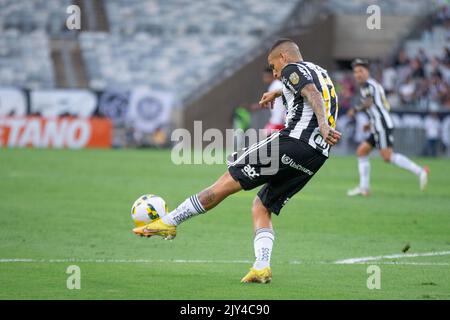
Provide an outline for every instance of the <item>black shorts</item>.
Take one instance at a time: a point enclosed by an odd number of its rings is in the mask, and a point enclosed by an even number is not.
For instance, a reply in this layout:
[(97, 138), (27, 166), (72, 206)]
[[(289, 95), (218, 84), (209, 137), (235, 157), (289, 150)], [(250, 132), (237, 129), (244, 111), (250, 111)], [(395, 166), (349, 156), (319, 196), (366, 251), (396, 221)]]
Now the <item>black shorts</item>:
[(373, 147), (377, 147), (375, 148), (380, 149), (392, 148), (393, 146), (394, 139), (393, 138), (393, 129), (385, 128), (382, 130), (372, 132), (366, 141), (368, 143)]
[(321, 167), (327, 159), (321, 152), (316, 150), (306, 143), (297, 139), (284, 135), (278, 132), (259, 142), (232, 154), (228, 158), (228, 169), (232, 177), (240, 183), (241, 187), (245, 190), (249, 190), (261, 185), (264, 185), (258, 193), (258, 196), (266, 208), (270, 211), (278, 215), (281, 209), (291, 197), (303, 188), (312, 177)]

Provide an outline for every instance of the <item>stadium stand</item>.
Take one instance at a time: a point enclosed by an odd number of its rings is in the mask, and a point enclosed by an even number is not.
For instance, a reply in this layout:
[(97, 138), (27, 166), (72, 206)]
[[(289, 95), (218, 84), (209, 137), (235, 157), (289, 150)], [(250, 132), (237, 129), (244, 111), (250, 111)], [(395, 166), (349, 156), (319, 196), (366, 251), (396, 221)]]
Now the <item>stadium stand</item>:
[(115, 0), (105, 2), (110, 28), (110, 33), (83, 32), (80, 39), (84, 59), (86, 63), (91, 87), (100, 90), (109, 87), (127, 87), (146, 84), (156, 89), (173, 91), (175, 83), (178, 97), (182, 99), (222, 71), (223, 62), (243, 55), (254, 46), (265, 36), (272, 32), (283, 22), (298, 0), (285, 1), (283, 7), (273, 0), (261, 2), (253, 0), (234, 2), (216, 0), (211, 2), (199, 1), (192, 2), (180, 1), (157, 1), (151, 2), (139, 0), (130, 1)]
[[(305, 10), (314, 1), (286, 0), (281, 6), (278, 0), (251, 0), (233, 1), (221, 0), (199, 1), (177, 0), (101, 0), (97, 1), (71, 0), (40, 0), (32, 1), (0, 0), (0, 87), (11, 86), (28, 89), (53, 88), (87, 88), (98, 92), (130, 90), (143, 85), (155, 90), (172, 92), (183, 106), (183, 126), (201, 118), (207, 127), (224, 128), (229, 125), (224, 119), (231, 118), (233, 106), (255, 98), (251, 92), (260, 90), (245, 75), (237, 79), (234, 75), (245, 69), (255, 76), (265, 62), (265, 51), (275, 35), (301, 36), (306, 59), (320, 59), (321, 54), (327, 56), (331, 64), (323, 64), (332, 71), (334, 61), (351, 57), (338, 55), (340, 40), (347, 37), (347, 32), (338, 32), (339, 19), (351, 22), (343, 30), (366, 36), (352, 22), (365, 21), (368, 7), (374, 1), (362, 0), (316, 0), (312, 12)], [(389, 24), (391, 37), (367, 38), (371, 46), (358, 46), (376, 54), (380, 61), (374, 63), (374, 75), (385, 85), (393, 109), (426, 110), (450, 110), (450, 49), (447, 45), (450, 37), (450, 10), (438, 0), (425, 2), (418, 0), (388, 0), (377, 3), (384, 15), (390, 15), (397, 24)], [(345, 72), (334, 75), (339, 92), (342, 112), (351, 107), (355, 89), (350, 76)], [(408, 30), (400, 18), (419, 20), (438, 7), (443, 8), (430, 16), (429, 23), (403, 42), (407, 34), (400, 32), (402, 28)], [(67, 7), (74, 3), (82, 8), (82, 29), (78, 31), (66, 30)], [(307, 19), (319, 21), (319, 28), (330, 35), (308, 38), (312, 29)], [(252, 87), (233, 100), (231, 91), (241, 87), (244, 82), (251, 83)], [(216, 91), (218, 83), (225, 83), (227, 78), (233, 80), (225, 85), (230, 91)], [(401, 43), (401, 49), (394, 58), (385, 60)], [(343, 45), (352, 57), (356, 54), (348, 43)], [(322, 52), (306, 50), (319, 46)], [(211, 104), (221, 111), (209, 111)], [(356, 44), (360, 41), (347, 40)], [(328, 27), (320, 21), (327, 21)]]
[(0, 85), (25, 87), (30, 89), (39, 88), (50, 88), (55, 86), (54, 66), (51, 57), (51, 51), (49, 37), (63, 33), (65, 29), (65, 9), (72, 2), (68, 0), (47, 0), (26, 1), (0, 0)]
[(15, 29), (22, 33), (28, 33), (37, 30), (41, 30), (51, 35), (59, 34), (65, 31), (65, 11), (67, 6), (71, 4), (72, 0), (36, 0), (30, 1), (0, 0), (0, 31), (11, 29)]
[[(443, 5), (441, 9), (428, 16), (425, 25), (412, 32), (413, 36), (405, 40), (393, 57), (388, 56), (378, 61), (373, 61), (372, 67), (374, 76), (381, 81), (386, 91), (388, 99), (393, 109), (432, 111), (450, 110), (450, 48), (449, 44), (450, 36), (450, 11), (448, 6)], [(335, 73), (338, 83), (341, 106), (345, 109), (349, 108), (352, 104), (350, 97), (355, 97), (355, 86), (348, 71), (340, 70)]]
[(426, 26), (420, 30), (418, 37), (406, 41), (392, 64), (382, 70), (383, 80), (384, 85), (389, 89), (388, 96), (394, 107), (399, 106), (412, 109), (437, 111), (450, 109), (450, 14), (448, 6), (444, 6), (441, 10), (431, 16)]
[(53, 66), (50, 54), (47, 33), (38, 30), (25, 34), (21, 34), (16, 30), (11, 29), (0, 33), (0, 85), (5, 86), (13, 86), (26, 87), (31, 89), (36, 88), (50, 88), (55, 86)]
[[(102, 2), (110, 28), (107, 32), (86, 31), (79, 32), (77, 41), (80, 48), (89, 87), (95, 90), (104, 90), (110, 88), (130, 88), (142, 85), (148, 85), (155, 89), (173, 91), (175, 82), (177, 96), (182, 99), (219, 74), (223, 72), (223, 61), (231, 60), (244, 55), (264, 37), (274, 31), (287, 17), (299, 0), (286, 0), (281, 7), (276, 0), (263, 1), (251, 0), (231, 2), (222, 0), (204, 1), (178, 1), (110, 0)], [(0, 36), (0, 64), (4, 67), (1, 72), (0, 85), (16, 84), (29, 88), (57, 86), (52, 65), (49, 38), (62, 38), (65, 33), (66, 6), (76, 2), (71, 0), (29, 1), (0, 0), (0, 30), (4, 31)], [(31, 63), (27, 63), (33, 54), (38, 56), (43, 63), (38, 70)], [(90, 6), (83, 8), (88, 17), (83, 20), (89, 23), (95, 17)], [(63, 81), (62, 85), (73, 84), (75, 81)], [(62, 63), (69, 64), (73, 62), (66, 58)], [(19, 68), (24, 63), (25, 68)]]
[(146, 84), (155, 89), (173, 91), (176, 83), (178, 96), (185, 96), (195, 88), (196, 84), (207, 81), (208, 77), (218, 72), (222, 61), (245, 49), (247, 45), (255, 44), (256, 40), (243, 42), (239, 41), (234, 36), (221, 36), (213, 38), (202, 38), (193, 36), (176, 38), (156, 38), (142, 32), (129, 37), (123, 37), (115, 34), (97, 33), (88, 32), (81, 35), (80, 40), (84, 58), (86, 63), (91, 87), (100, 90), (110, 87), (122, 87), (126, 88)]

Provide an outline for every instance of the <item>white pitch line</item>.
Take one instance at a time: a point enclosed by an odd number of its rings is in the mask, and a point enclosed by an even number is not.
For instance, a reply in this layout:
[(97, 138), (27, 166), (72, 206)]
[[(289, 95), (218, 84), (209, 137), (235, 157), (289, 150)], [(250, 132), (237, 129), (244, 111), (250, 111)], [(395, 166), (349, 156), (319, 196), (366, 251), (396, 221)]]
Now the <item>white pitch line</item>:
[[(81, 259), (77, 258), (61, 259), (38, 259), (16, 258), (0, 258), (0, 263), (106, 263), (118, 264), (123, 263), (145, 264), (156, 263), (204, 264), (252, 264), (254, 261), (246, 260), (207, 260), (199, 259), (195, 260), (183, 259), (176, 259), (172, 260), (166, 259)], [(393, 259), (418, 257), (437, 256), (450, 255), (450, 251), (443, 251), (439, 252), (434, 252), (388, 255), (345, 259), (332, 262), (328, 261), (301, 261), (295, 260), (287, 262), (288, 264), (299, 265), (311, 265), (323, 264), (327, 265), (332, 264), (368, 264), (371, 262), (376, 262), (377, 264), (394, 265), (441, 266), (450, 266), (450, 263), (442, 262), (416, 262), (378, 261), (385, 259)], [(283, 262), (275, 263), (276, 264), (283, 264)]]
[[(380, 261), (375, 263), (378, 265), (404, 265), (423, 266), (450, 266), (450, 263), (440, 262), (405, 262), (387, 261)], [(365, 264), (367, 265), (372, 263), (368, 262), (365, 262), (363, 263), (357, 263), (360, 264)]]
[(0, 263), (182, 263), (205, 264), (210, 264), (214, 263), (223, 264), (244, 264), (253, 263), (253, 261), (247, 260), (192, 260), (176, 259), (172, 260), (166, 259), (80, 259), (76, 258), (62, 259), (33, 259), (11, 258), (0, 258)]
[(350, 264), (363, 263), (371, 261), (376, 261), (386, 259), (410, 258), (415, 257), (441, 256), (446, 255), (450, 255), (450, 251), (443, 251), (439, 252), (431, 252), (421, 253), (399, 254), (387, 255), (377, 256), (373, 256), (358, 258), (352, 258), (348, 259), (338, 260), (333, 263), (337, 264)]

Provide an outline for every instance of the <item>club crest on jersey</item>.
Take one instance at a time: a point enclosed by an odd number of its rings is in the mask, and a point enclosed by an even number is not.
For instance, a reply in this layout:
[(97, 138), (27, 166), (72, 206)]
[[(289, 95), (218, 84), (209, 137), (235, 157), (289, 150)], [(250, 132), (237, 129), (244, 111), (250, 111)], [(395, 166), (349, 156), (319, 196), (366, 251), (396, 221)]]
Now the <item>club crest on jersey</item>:
[(290, 82), (295, 85), (299, 83), (299, 75), (295, 72), (293, 72), (289, 77)]

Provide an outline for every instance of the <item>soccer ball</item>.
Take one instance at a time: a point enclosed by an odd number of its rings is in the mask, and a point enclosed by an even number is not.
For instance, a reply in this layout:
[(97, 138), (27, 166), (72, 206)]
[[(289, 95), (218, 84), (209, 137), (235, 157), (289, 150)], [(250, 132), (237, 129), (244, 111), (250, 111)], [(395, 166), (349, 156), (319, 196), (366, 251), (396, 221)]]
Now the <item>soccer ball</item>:
[(168, 213), (168, 209), (167, 205), (164, 200), (160, 197), (155, 195), (150, 194), (146, 194), (138, 198), (134, 203), (131, 209), (131, 215), (132, 219), (137, 227), (140, 227), (145, 225), (156, 219), (161, 218)]

